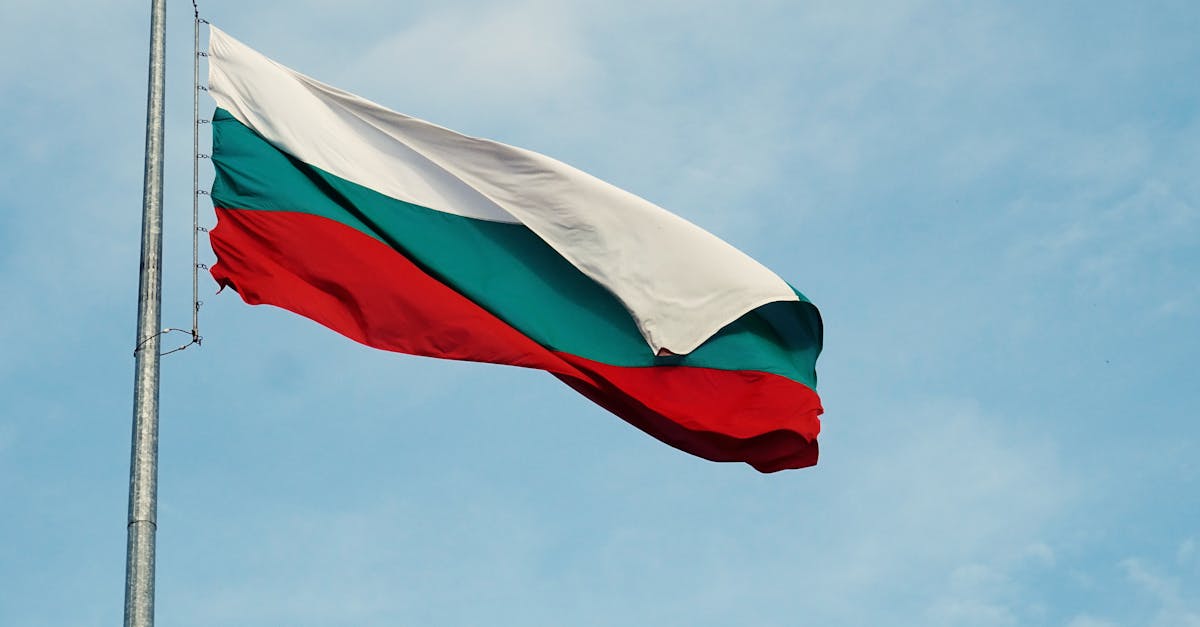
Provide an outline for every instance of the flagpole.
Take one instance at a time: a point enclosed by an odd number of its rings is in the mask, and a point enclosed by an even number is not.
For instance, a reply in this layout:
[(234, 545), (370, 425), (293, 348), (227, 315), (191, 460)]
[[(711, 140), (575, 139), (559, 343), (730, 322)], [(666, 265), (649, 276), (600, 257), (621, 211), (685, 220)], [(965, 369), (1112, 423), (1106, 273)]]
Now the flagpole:
[(161, 308), (161, 275), (165, 55), (165, 0), (151, 0), (151, 21), (141, 244), (132, 440), (131, 451), (124, 627), (152, 627), (154, 620), (154, 582), (157, 493), (158, 414)]

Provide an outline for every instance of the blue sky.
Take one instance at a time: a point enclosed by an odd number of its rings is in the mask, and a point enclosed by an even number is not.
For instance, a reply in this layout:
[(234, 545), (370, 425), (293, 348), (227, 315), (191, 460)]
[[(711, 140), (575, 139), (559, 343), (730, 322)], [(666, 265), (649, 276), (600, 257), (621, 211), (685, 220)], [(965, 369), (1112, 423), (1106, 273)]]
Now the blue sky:
[[(250, 45), (307, 74), (448, 127), (546, 152), (635, 192), (704, 226), (766, 263), (822, 307), (827, 346), (818, 366), (826, 411), (819, 467), (772, 475), (691, 458), (638, 433), (542, 373), (374, 352), (281, 310), (248, 307), (204, 278), (203, 346), (163, 360), (158, 622), (192, 625), (810, 625), (1168, 627), (1200, 625), (1200, 252), (1200, 5), (1189, 2), (747, 2), (388, 2), (310, 0), (208, 3), (204, 15)], [(0, 398), (0, 625), (114, 625), (121, 621), (148, 19), (143, 3), (11, 1), (4, 5), (0, 113)], [(175, 1), (169, 14), (166, 325), (187, 326), (190, 283), (190, 5)]]

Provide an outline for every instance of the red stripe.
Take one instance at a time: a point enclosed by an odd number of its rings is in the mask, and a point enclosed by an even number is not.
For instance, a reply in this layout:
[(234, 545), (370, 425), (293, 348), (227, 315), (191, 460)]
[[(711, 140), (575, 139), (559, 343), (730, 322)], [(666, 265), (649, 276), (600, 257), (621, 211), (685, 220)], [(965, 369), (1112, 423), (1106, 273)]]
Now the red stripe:
[(816, 464), (820, 406), (816, 393), (802, 384), (774, 374), (678, 366), (629, 368), (609, 365), (545, 348), (425, 272), (393, 248), (350, 227), (320, 216), (290, 212), (217, 209), (218, 225), (209, 235), (218, 260), (211, 272), (219, 285), (233, 287), (248, 304), (271, 304), (306, 317), (368, 346), (410, 354), (513, 365), (549, 371), (585, 396), (663, 442), (697, 456), (716, 461), (745, 461), (764, 473)]

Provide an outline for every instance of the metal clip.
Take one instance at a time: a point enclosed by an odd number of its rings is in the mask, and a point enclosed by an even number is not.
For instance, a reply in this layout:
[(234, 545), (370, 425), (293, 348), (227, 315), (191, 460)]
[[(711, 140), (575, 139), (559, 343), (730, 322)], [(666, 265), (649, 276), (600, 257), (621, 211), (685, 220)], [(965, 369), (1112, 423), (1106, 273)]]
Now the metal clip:
[(210, 192), (206, 190), (195, 190), (196, 195), (210, 195)]
[(202, 85), (196, 85), (197, 89), (201, 91), (205, 91), (205, 92), (209, 91), (207, 87)]
[(201, 159), (207, 159), (211, 158), (211, 155), (200, 153), (202, 154), (196, 154), (196, 158)]
[(206, 264), (202, 263), (197, 263), (195, 268), (206, 270), (210, 269), (209, 268)]
[(201, 52), (197, 52), (197, 56), (200, 57), (207, 57), (210, 55), (206, 52), (200, 51)]
[(206, 124), (211, 123), (211, 119), (198, 119), (196, 124)]
[(199, 227), (200, 226), (196, 227), (196, 232), (208, 233), (209, 229), (205, 227)]

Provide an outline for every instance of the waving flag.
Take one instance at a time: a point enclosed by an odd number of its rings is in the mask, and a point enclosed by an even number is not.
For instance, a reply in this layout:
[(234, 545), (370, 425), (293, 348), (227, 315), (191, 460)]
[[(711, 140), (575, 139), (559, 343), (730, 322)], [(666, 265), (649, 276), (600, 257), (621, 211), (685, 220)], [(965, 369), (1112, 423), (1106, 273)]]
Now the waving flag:
[(639, 429), (681, 450), (715, 461), (743, 461), (764, 472), (815, 465), (821, 408), (816, 391), (815, 361), (821, 349), (822, 327), (816, 307), (778, 276), (717, 237), (643, 199), (542, 154), (455, 132), (390, 110), (282, 66), (215, 28), (211, 28), (209, 90), (219, 106), (213, 118), (215, 179), (212, 194), (219, 223), (210, 236), (218, 261), (211, 271), (218, 284), (235, 289), (248, 304), (273, 304), (311, 319), (368, 346), (410, 354), (513, 365), (545, 370)]

